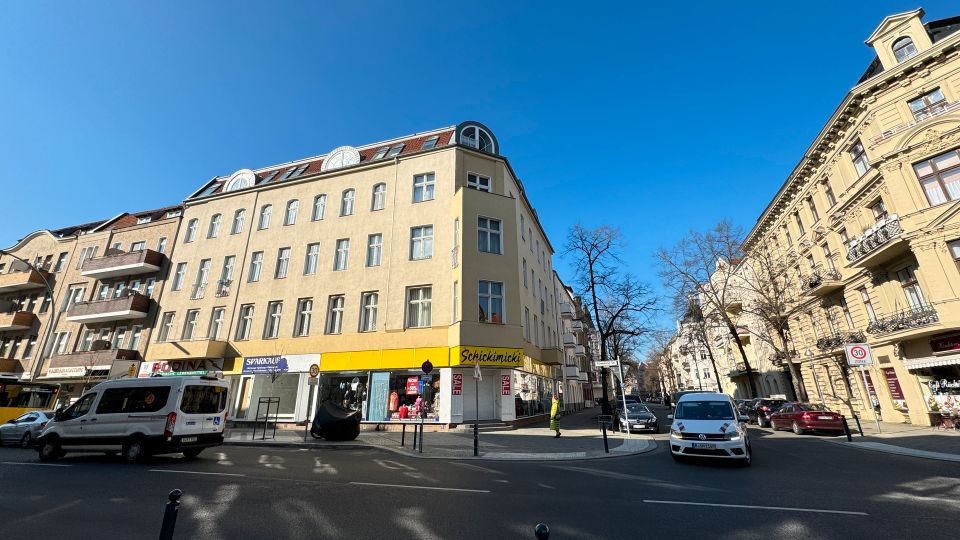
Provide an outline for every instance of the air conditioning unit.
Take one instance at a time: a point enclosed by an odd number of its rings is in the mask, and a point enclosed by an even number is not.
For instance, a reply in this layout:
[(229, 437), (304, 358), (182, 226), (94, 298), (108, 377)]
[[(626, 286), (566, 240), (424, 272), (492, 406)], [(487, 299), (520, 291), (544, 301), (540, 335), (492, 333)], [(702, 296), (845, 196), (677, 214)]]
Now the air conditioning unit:
[(111, 348), (111, 344), (109, 340), (105, 340), (99, 339), (101, 340), (94, 340), (91, 345), (91, 351), (97, 351), (108, 350)]

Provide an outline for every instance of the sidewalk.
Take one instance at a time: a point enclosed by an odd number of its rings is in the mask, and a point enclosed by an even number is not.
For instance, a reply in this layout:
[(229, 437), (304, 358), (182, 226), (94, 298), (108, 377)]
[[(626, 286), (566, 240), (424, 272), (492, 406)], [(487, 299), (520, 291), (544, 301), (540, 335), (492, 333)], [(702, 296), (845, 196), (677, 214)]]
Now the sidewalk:
[[(561, 438), (554, 438), (554, 433), (548, 429), (547, 422), (508, 431), (481, 432), (479, 436), (479, 456), (473, 456), (473, 431), (426, 432), (423, 442), (423, 454), (414, 451), (412, 430), (408, 430), (405, 437), (405, 445), (401, 446), (401, 432), (363, 431), (355, 441), (335, 442), (314, 439), (308, 435), (304, 442), (304, 430), (276, 430), (276, 439), (255, 440), (253, 430), (239, 428), (229, 429), (226, 434), (224, 445), (271, 447), (271, 446), (328, 449), (352, 449), (375, 448), (413, 457), (440, 459), (535, 460), (577, 460), (624, 456), (647, 452), (656, 448), (656, 443), (648, 436), (634, 434), (628, 439), (622, 434), (608, 432), (609, 453), (604, 452), (603, 439), (596, 419), (600, 409), (596, 407), (565, 416), (561, 420)], [(268, 437), (273, 433), (268, 429)], [(258, 439), (263, 435), (258, 431)]]
[(856, 422), (851, 422), (853, 442), (848, 442), (844, 436), (824, 440), (833, 443), (849, 445), (862, 449), (901, 455), (946, 461), (960, 462), (960, 431), (944, 431), (925, 426), (885, 423), (880, 424), (881, 432), (877, 431), (876, 422), (862, 418), (860, 419), (864, 434), (862, 438), (856, 430)]

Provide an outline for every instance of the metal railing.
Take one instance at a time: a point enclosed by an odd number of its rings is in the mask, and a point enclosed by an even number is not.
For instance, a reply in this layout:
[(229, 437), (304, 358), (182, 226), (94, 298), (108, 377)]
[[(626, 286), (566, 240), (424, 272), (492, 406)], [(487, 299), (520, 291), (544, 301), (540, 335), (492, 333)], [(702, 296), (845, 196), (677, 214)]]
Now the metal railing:
[(229, 288), (233, 280), (226, 279), (222, 279), (217, 282), (216, 297), (223, 297), (228, 296), (230, 292)]
[(818, 265), (813, 270), (811, 273), (803, 278), (803, 285), (808, 289), (814, 289), (822, 285), (824, 281), (839, 281), (842, 279), (839, 271), (834, 268), (824, 268)]
[(849, 243), (846, 257), (848, 261), (854, 262), (864, 257), (898, 236), (902, 233), (902, 227), (898, 216), (894, 214), (882, 220), (866, 231), (860, 236)]
[(452, 268), (457, 268), (459, 265), (459, 246), (455, 246), (451, 249), (452, 263)]
[(954, 110), (960, 107), (960, 100), (950, 103), (942, 102), (934, 104), (922, 110), (916, 112), (917, 118), (913, 121), (902, 124), (884, 132), (871, 140), (871, 145), (875, 145), (896, 134), (911, 128), (925, 121)]
[(922, 305), (879, 318), (869, 324), (866, 330), (869, 334), (883, 335), (905, 330), (926, 326), (939, 322), (939, 317), (937, 312), (933, 306), (929, 305)]
[(862, 343), (867, 340), (863, 332), (856, 331), (847, 333), (835, 333), (832, 335), (820, 338), (816, 342), (816, 347), (822, 351), (827, 351), (839, 348), (848, 343)]
[(202, 283), (198, 283), (193, 286), (191, 293), (191, 299), (194, 300), (202, 299), (204, 296), (207, 283), (203, 281)]

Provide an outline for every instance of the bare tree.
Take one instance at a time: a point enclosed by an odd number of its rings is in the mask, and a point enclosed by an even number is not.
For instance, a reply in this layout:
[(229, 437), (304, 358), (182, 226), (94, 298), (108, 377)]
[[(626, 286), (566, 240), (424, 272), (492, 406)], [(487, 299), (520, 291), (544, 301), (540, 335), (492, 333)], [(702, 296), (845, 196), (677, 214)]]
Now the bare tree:
[[(577, 223), (569, 232), (566, 245), (565, 253), (573, 256), (576, 274), (575, 283), (582, 296), (585, 308), (591, 313), (600, 341), (600, 359), (605, 362), (609, 357), (612, 348), (616, 347), (615, 354), (623, 347), (629, 346), (631, 340), (643, 335), (647, 330), (650, 316), (655, 309), (655, 298), (648, 285), (638, 282), (632, 275), (622, 272), (623, 264), (620, 255), (622, 240), (618, 229), (605, 225), (590, 230)], [(607, 368), (601, 368), (603, 400), (609, 401)]]
[(743, 234), (741, 229), (732, 225), (728, 220), (723, 220), (705, 233), (691, 231), (670, 249), (660, 248), (655, 255), (660, 267), (659, 274), (665, 285), (674, 292), (675, 305), (692, 297), (700, 299), (702, 309), (727, 330), (737, 347), (747, 375), (748, 387), (752, 396), (759, 395), (753, 376), (753, 371), (737, 329), (737, 322), (728, 310), (733, 301), (742, 299), (742, 291), (738, 290), (737, 266), (743, 259), (741, 248)]

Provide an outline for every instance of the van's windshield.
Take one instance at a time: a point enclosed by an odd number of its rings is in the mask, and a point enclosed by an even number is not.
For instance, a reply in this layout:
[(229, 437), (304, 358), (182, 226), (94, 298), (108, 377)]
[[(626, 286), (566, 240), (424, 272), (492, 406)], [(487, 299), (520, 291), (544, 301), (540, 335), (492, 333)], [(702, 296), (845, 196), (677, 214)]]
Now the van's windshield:
[(685, 401), (678, 404), (675, 419), (698, 420), (733, 420), (734, 416), (730, 404), (724, 401)]
[(180, 407), (181, 411), (187, 414), (214, 414), (222, 412), (225, 407), (227, 396), (227, 389), (219, 386), (201, 385), (189, 385), (185, 387)]

